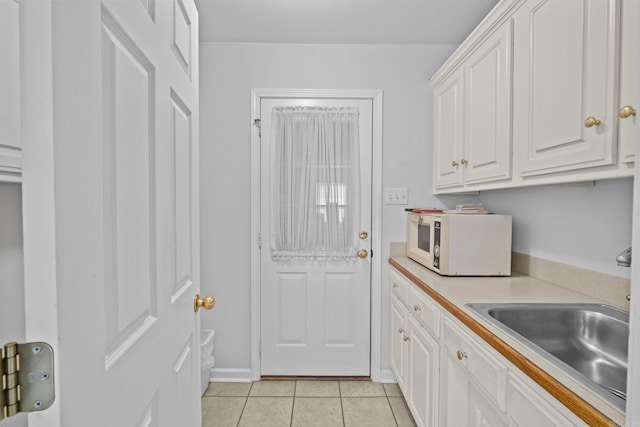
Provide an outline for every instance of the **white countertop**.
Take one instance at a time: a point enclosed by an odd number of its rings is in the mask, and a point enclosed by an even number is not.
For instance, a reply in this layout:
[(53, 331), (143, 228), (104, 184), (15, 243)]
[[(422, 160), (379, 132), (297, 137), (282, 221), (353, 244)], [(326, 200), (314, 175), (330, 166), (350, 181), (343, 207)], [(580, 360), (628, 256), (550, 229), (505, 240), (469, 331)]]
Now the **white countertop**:
[(588, 389), (538, 354), (485, 319), (469, 308), (464, 304), (485, 302), (496, 303), (568, 302), (605, 303), (588, 295), (528, 276), (515, 273), (509, 277), (449, 277), (441, 276), (406, 257), (392, 257), (391, 259), (414, 276), (425, 285), (430, 288), (492, 333), (581, 398), (616, 423), (624, 426), (625, 420), (624, 413)]

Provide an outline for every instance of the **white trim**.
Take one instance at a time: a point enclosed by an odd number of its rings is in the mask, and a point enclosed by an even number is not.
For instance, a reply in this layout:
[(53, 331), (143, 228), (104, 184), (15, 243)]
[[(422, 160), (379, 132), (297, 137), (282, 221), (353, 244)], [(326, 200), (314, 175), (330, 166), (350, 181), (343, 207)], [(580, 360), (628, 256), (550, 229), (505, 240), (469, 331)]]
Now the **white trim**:
[(262, 98), (326, 98), (349, 99), (371, 99), (373, 106), (373, 134), (372, 182), (371, 241), (373, 254), (371, 266), (371, 347), (370, 374), (373, 381), (381, 381), (380, 363), (381, 349), (381, 286), (382, 248), (381, 244), (382, 182), (382, 124), (383, 90), (342, 89), (251, 89), (251, 116), (249, 122), (251, 129), (251, 260), (251, 379), (255, 381), (260, 380), (260, 361), (259, 352), (260, 330), (260, 252), (258, 246), (258, 235), (260, 228), (260, 144), (258, 128), (252, 123), (254, 119), (260, 117), (260, 104)]
[(210, 370), (209, 382), (251, 382), (251, 369), (232, 369), (214, 368)]
[(386, 370), (381, 370), (380, 374), (380, 378), (379, 382), (384, 383), (397, 383), (397, 381), (394, 374), (393, 373), (390, 369), (384, 369)]

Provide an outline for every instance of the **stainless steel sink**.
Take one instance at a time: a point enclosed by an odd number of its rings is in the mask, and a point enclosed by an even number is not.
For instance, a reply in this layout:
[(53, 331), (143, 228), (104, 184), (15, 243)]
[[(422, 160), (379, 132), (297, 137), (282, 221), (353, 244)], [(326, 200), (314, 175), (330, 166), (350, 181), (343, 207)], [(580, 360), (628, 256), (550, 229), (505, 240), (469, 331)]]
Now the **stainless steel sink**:
[(495, 325), (533, 350), (575, 379), (623, 411), (625, 411), (629, 328), (629, 314), (608, 305), (599, 304), (503, 303), (474, 303), (467, 306)]

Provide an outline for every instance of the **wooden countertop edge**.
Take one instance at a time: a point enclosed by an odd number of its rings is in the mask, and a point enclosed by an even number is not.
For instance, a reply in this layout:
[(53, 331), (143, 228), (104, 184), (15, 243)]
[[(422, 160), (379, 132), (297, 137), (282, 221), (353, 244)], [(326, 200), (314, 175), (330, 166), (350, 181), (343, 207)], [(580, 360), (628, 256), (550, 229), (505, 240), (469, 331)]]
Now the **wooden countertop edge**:
[(618, 425), (584, 400), (526, 358), (487, 329), (470, 316), (448, 300), (390, 257), (389, 263), (409, 279), (450, 313), (478, 335), (492, 347), (569, 409), (590, 426), (598, 426), (609, 427)]

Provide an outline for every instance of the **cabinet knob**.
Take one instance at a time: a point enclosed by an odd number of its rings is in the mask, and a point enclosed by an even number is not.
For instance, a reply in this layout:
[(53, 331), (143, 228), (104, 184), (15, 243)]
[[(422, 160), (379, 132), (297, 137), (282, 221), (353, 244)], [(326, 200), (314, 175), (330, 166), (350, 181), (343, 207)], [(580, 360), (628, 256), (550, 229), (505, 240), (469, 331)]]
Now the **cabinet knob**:
[(629, 117), (634, 116), (635, 117), (637, 113), (636, 109), (630, 106), (623, 106), (619, 111), (619, 116), (621, 119), (625, 119)]
[(405, 335), (403, 338), (404, 341), (406, 342), (410, 340), (410, 339), (409, 337)]
[(465, 165), (469, 162), (467, 160), (463, 158), (460, 163), (463, 165)]
[(405, 332), (403, 328), (399, 328), (398, 331), (401, 335), (402, 334)]
[(358, 252), (358, 257), (362, 259), (366, 258), (368, 255), (368, 251), (365, 249), (360, 249)]
[(416, 312), (421, 310), (421, 307), (420, 306), (416, 304), (416, 305), (413, 306), (414, 311), (416, 311)]
[(397, 283), (393, 283), (392, 286), (393, 289), (397, 289), (398, 287)]
[(590, 116), (585, 120), (584, 125), (585, 127), (590, 128), (594, 126), (598, 127), (601, 123), (601, 120), (598, 119), (592, 116)]
[(460, 350), (459, 349), (456, 353), (457, 358), (460, 360), (462, 360), (467, 357), (467, 354), (464, 352)]
[(456, 163), (455, 159), (453, 162), (452, 160), (452, 165), (453, 167), (457, 167), (459, 165), (457, 161)]

